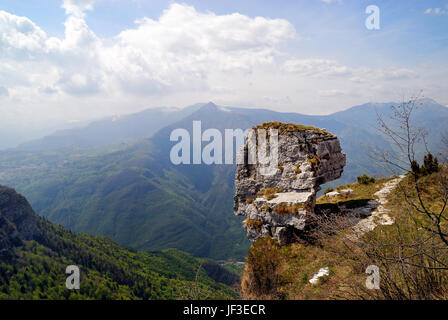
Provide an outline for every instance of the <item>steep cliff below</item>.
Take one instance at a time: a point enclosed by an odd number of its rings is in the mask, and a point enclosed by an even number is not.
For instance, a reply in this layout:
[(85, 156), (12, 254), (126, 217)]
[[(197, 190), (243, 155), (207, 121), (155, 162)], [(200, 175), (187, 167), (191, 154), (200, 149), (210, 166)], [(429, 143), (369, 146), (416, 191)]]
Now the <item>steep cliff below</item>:
[[(277, 122), (270, 122), (255, 127), (249, 132), (247, 142), (240, 152), (237, 158), (242, 159), (237, 166), (235, 185), (234, 210), (236, 215), (242, 215), (247, 217), (244, 223), (249, 239), (253, 241), (261, 237), (270, 236), (278, 240), (282, 244), (293, 242), (299, 238), (307, 223), (309, 216), (313, 213), (316, 200), (316, 194), (320, 189), (320, 185), (340, 177), (347, 159), (341, 150), (340, 143), (337, 137), (323, 129), (293, 124), (285, 124)], [(272, 168), (273, 163), (265, 164), (261, 161), (250, 164), (250, 153), (259, 155), (259, 149), (268, 150), (272, 153), (278, 153), (274, 168), (267, 174), (263, 174), (268, 166)], [(261, 129), (271, 134), (276, 131), (278, 138), (278, 143), (275, 147), (266, 139), (260, 139), (258, 135)]]

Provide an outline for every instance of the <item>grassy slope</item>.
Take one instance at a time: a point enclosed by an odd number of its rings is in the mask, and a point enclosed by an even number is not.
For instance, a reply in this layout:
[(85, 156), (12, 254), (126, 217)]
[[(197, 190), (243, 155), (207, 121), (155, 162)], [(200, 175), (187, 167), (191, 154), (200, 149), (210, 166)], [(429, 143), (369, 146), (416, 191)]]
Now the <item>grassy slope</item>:
[[(265, 288), (263, 292), (254, 293), (257, 297), (279, 299), (327, 299), (338, 298), (345, 286), (365, 281), (366, 277), (364, 270), (357, 262), (347, 258), (343, 255), (351, 253), (337, 234), (316, 245), (307, 245), (296, 243), (281, 247), (267, 239), (260, 240), (253, 244), (250, 250), (248, 264), (268, 263), (274, 261), (276, 271), (266, 269), (256, 265), (259, 283)], [(321, 197), (317, 200), (317, 204), (324, 205), (329, 203), (334, 204), (339, 202), (356, 201), (364, 202), (376, 197), (372, 195), (381, 188), (384, 183), (391, 179), (377, 179), (375, 183), (367, 185), (356, 183), (338, 187), (338, 189), (350, 188), (354, 190), (354, 194), (332, 198)], [(308, 282), (320, 268), (329, 267), (329, 275), (320, 279), (318, 285), (313, 285)], [(248, 288), (249, 283), (254, 280), (253, 274), (249, 275), (247, 267), (243, 275), (243, 291)], [(276, 273), (273, 280), (266, 281), (268, 273)], [(248, 297), (254, 297), (254, 294), (247, 291), (243, 293)], [(389, 228), (386, 226), (380, 226), (376, 229)], [(399, 208), (399, 203), (395, 203), (396, 207)], [(395, 210), (392, 215), (396, 216)]]
[[(448, 265), (448, 250), (438, 237), (434, 237), (431, 247), (423, 248), (415, 245), (422, 239), (428, 239), (428, 233), (424, 233), (424, 226), (428, 226), (426, 217), (411, 210), (405, 199), (403, 189), (407, 193), (410, 199), (416, 201), (416, 196), (411, 181), (411, 177), (407, 176), (397, 187), (388, 194), (386, 207), (391, 211), (387, 214), (395, 220), (394, 225), (380, 225), (370, 232), (364, 234), (362, 243), (372, 245), (375, 251), (368, 250), (364, 252), (349, 243), (344, 235), (352, 231), (343, 230), (338, 234), (323, 239), (319, 245), (305, 245), (297, 243), (281, 247), (270, 239), (262, 239), (253, 244), (248, 254), (248, 264), (243, 275), (243, 294), (249, 297), (259, 297), (281, 299), (360, 299), (378, 298), (383, 299), (448, 299), (448, 276), (446, 271), (427, 271), (407, 265), (403, 270), (401, 265), (370, 255), (375, 252), (385, 257), (411, 257), (406, 262), (435, 267)], [(362, 185), (355, 183), (340, 188), (350, 187), (356, 192), (352, 196), (328, 199), (323, 196), (316, 201), (321, 204), (349, 201), (353, 200), (362, 202), (370, 198), (389, 179), (378, 179), (374, 184)], [(419, 179), (423, 199), (429, 208), (436, 210), (441, 208), (440, 198), (444, 195), (438, 192), (438, 176), (434, 174)], [(378, 265), (380, 269), (382, 290), (365, 290), (366, 275), (366, 267), (371, 264)], [(308, 282), (322, 267), (329, 267), (329, 275), (322, 278), (314, 286)], [(251, 293), (248, 286), (255, 280), (262, 289)], [(420, 254), (421, 250), (438, 258), (439, 264)], [(443, 175), (448, 175), (448, 169), (444, 167)], [(274, 265), (271, 271), (265, 266), (270, 264)], [(444, 222), (442, 227), (446, 230), (448, 222)]]

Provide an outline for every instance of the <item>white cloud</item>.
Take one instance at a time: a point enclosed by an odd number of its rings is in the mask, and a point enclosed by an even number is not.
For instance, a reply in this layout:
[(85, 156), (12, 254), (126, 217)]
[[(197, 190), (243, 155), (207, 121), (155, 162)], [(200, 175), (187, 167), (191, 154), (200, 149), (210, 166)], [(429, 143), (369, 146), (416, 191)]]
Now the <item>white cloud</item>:
[(389, 68), (385, 69), (379, 69), (372, 72), (374, 77), (378, 79), (391, 80), (399, 80), (417, 78), (419, 77), (418, 73), (412, 70), (405, 68)]
[[(202, 90), (207, 84), (207, 75), (211, 70), (224, 72), (237, 71), (251, 72), (254, 67), (273, 63), (278, 54), (276, 45), (283, 41), (297, 37), (294, 27), (287, 20), (258, 17), (251, 18), (237, 13), (219, 16), (212, 13), (200, 13), (190, 6), (177, 4), (172, 4), (157, 21), (147, 18), (136, 21), (136, 28), (123, 31), (112, 40), (112, 44), (107, 45), (90, 30), (83, 16), (84, 11), (93, 9), (93, 1), (83, 1), (65, 0), (63, 6), (69, 16), (65, 23), (65, 39), (47, 38), (46, 34), (29, 19), (1, 12), (0, 19), (0, 31), (8, 31), (2, 34), (2, 44), (10, 51), (15, 49), (24, 51), (28, 56), (40, 54), (40, 60), (51, 63), (56, 69), (57, 80), (47, 85), (56, 87), (69, 94), (94, 94), (104, 89), (118, 89), (139, 94), (153, 94), (175, 90), (192, 89)], [(12, 51), (11, 56), (17, 58), (17, 51)]]
[[(400, 67), (379, 68), (352, 66), (324, 57), (299, 58), (284, 48), (291, 44), (295, 46), (300, 37), (290, 22), (284, 19), (254, 18), (237, 13), (222, 15), (200, 12), (191, 6), (174, 3), (156, 19), (144, 18), (137, 21), (134, 27), (122, 31), (112, 38), (104, 39), (95, 34), (86, 22), (86, 13), (93, 9), (94, 1), (80, 0), (65, 0), (62, 5), (66, 11), (65, 32), (62, 38), (50, 37), (30, 19), (0, 11), (0, 88), (6, 88), (8, 95), (3, 94), (1, 122), (25, 119), (32, 121), (46, 121), (89, 118), (137, 111), (148, 106), (172, 105), (183, 106), (201, 101), (212, 101), (230, 105), (272, 107), (280, 110), (310, 113), (325, 113), (334, 108), (371, 100), (392, 100), (384, 97), (397, 86), (419, 82), (417, 88), (423, 83), (418, 71)], [(309, 110), (293, 109), (305, 105)]]
[(9, 92), (8, 89), (2, 86), (0, 86), (0, 97), (9, 96)]
[(154, 92), (164, 91), (174, 87), (181, 89), (191, 87), (201, 89), (206, 85), (207, 75), (211, 72), (222, 71), (239, 71), (250, 72), (256, 66), (273, 63), (277, 55), (276, 45), (283, 41), (297, 36), (293, 26), (285, 20), (277, 19), (268, 19), (260, 17), (252, 18), (239, 14), (224, 15), (220, 16), (210, 13), (199, 13), (191, 6), (172, 4), (157, 21), (147, 18), (137, 21), (137, 28), (123, 31), (117, 37), (117, 41), (114, 46), (104, 51), (103, 58), (107, 65), (108, 72), (115, 74), (121, 85), (130, 90)]
[[(424, 11), (424, 15), (425, 14), (431, 15), (429, 14), (438, 15), (446, 15), (448, 14), (448, 10), (447, 10), (440, 8), (428, 8)], [(444, 7), (448, 9), (448, 4)]]
[(70, 15), (78, 16), (79, 17), (83, 17), (85, 11), (93, 10), (93, 5), (94, 7), (95, 0), (63, 0), (62, 8), (64, 8), (65, 9), (67, 14)]
[[(93, 9), (94, 0), (63, 0), (62, 7), (66, 10), (65, 32), (63, 38), (50, 37), (30, 19), (0, 11), (0, 67), (0, 85), (13, 86), (9, 94), (21, 107), (16, 110), (26, 109), (27, 103), (37, 104), (41, 100), (52, 99), (42, 107), (48, 109), (64, 100), (67, 108), (71, 105), (78, 105), (75, 99), (91, 99), (90, 103), (96, 100), (121, 97), (121, 101), (148, 95), (157, 96), (172, 94), (179, 92), (212, 92), (223, 85), (211, 81), (221, 72), (229, 76), (233, 73), (251, 74), (257, 68), (275, 65), (278, 57), (283, 54), (277, 48), (280, 43), (299, 37), (291, 23), (283, 19), (253, 18), (237, 13), (225, 15), (217, 15), (211, 12), (201, 13), (191, 6), (173, 3), (157, 20), (146, 18), (136, 21), (135, 28), (124, 30), (116, 36), (106, 41), (96, 36), (86, 23), (85, 12)], [(58, 110), (51, 110), (54, 115), (62, 112)], [(104, 109), (96, 112), (105, 113)]]
[(334, 60), (324, 59), (291, 59), (284, 62), (283, 67), (285, 71), (301, 75), (302, 76), (319, 78), (344, 77), (348, 80), (359, 82), (364, 82), (370, 80), (396, 80), (409, 79), (414, 77), (418, 77), (418, 74), (412, 70), (405, 68), (379, 68), (375, 69), (364, 67), (355, 68), (344, 65)]
[(320, 0), (323, 2), (327, 4), (330, 4), (335, 2), (340, 3), (342, 3), (342, 0)]
[(42, 30), (29, 19), (25, 17), (19, 17), (0, 10), (0, 47), (3, 58), (8, 57), (16, 58), (22, 56), (29, 58), (31, 56), (44, 50), (47, 37), (44, 31)]
[(318, 91), (318, 95), (322, 97), (334, 97), (344, 95), (344, 91), (336, 89), (330, 89), (328, 90), (320, 90)]
[(325, 76), (323, 77), (336, 76), (342, 76), (351, 74), (352, 71), (346, 66), (340, 64), (336, 61), (327, 59), (293, 59), (285, 61), (283, 66), (286, 71), (303, 75), (303, 76), (318, 77)]

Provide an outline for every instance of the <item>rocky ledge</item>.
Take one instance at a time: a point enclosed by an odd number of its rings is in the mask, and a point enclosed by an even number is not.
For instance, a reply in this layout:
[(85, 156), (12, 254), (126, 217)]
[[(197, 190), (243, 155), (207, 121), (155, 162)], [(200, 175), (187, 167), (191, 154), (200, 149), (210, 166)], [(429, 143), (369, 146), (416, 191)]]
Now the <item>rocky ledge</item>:
[[(297, 241), (307, 224), (307, 218), (313, 213), (316, 199), (316, 194), (320, 189), (320, 185), (340, 177), (346, 162), (346, 157), (342, 152), (338, 138), (325, 130), (307, 126), (270, 122), (254, 127), (249, 133), (246, 143), (239, 152), (235, 183), (234, 211), (236, 215), (246, 216), (244, 223), (249, 239), (253, 241), (261, 237), (270, 236), (278, 239), (281, 244)], [(251, 148), (264, 148), (270, 152), (276, 151), (277, 155), (275, 164), (249, 163), (248, 158)], [(278, 133), (278, 143), (275, 150), (269, 146), (268, 139), (258, 139), (259, 129), (264, 129), (267, 133), (272, 135), (271, 129)], [(267, 166), (275, 169), (264, 175)], [(249, 143), (252, 134), (255, 138), (256, 144)]]

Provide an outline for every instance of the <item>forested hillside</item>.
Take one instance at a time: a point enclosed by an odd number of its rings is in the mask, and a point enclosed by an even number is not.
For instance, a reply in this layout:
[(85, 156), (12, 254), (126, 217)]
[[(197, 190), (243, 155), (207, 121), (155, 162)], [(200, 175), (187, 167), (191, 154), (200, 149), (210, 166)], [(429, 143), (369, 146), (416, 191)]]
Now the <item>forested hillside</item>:
[[(237, 297), (237, 292), (230, 287), (239, 280), (237, 276), (209, 260), (199, 260), (186, 253), (173, 249), (148, 253), (122, 247), (107, 238), (74, 233), (35, 215), (25, 199), (9, 188), (1, 187), (0, 192), (0, 276), (0, 299), (196, 299), (200, 298), (221, 299), (229, 299)], [(80, 290), (68, 290), (65, 285), (67, 276), (64, 271), (68, 265), (75, 265), (80, 268), (81, 274)], [(3, 241), (9, 237), (11, 241)]]

